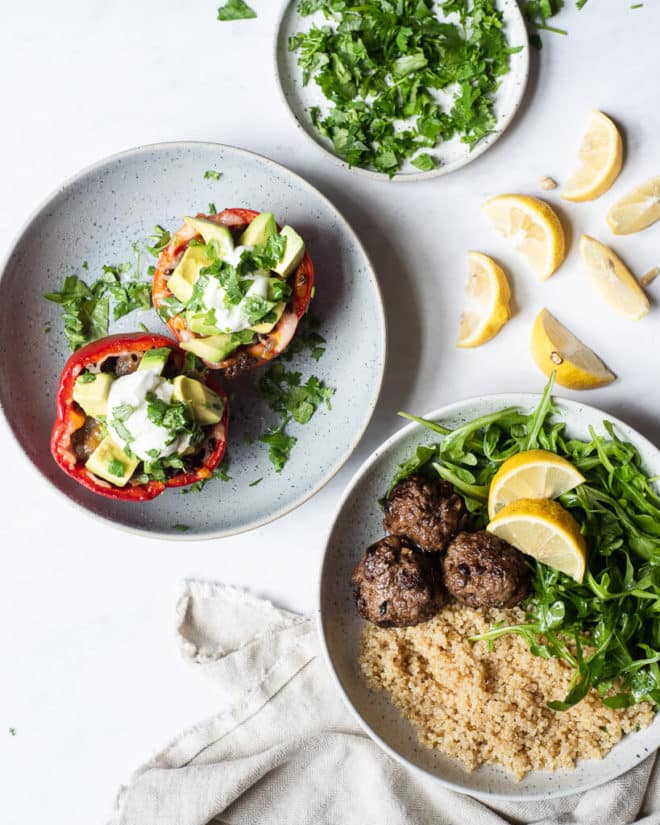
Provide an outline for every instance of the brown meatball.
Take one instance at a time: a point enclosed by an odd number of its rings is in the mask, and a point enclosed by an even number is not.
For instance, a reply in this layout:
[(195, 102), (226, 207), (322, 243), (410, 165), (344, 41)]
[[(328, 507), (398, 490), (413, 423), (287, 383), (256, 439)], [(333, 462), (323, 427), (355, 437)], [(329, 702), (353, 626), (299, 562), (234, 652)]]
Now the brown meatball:
[(479, 531), (473, 533), (461, 532), (450, 544), (442, 563), (445, 587), (457, 600), (471, 607), (513, 607), (527, 595), (530, 575), (522, 554), (502, 539), (486, 531)]
[(442, 601), (442, 591), (440, 570), (434, 559), (421, 553), (403, 538), (387, 536), (369, 547), (352, 574), (354, 600), (359, 614), (364, 618), (382, 627), (399, 627), (415, 625), (430, 619), (438, 610)]
[(466, 526), (467, 512), (462, 498), (455, 493), (451, 484), (441, 479), (431, 481), (418, 474), (414, 474), (397, 484), (388, 497), (385, 503), (384, 529), (393, 535), (406, 536), (426, 552), (443, 551), (451, 539)]

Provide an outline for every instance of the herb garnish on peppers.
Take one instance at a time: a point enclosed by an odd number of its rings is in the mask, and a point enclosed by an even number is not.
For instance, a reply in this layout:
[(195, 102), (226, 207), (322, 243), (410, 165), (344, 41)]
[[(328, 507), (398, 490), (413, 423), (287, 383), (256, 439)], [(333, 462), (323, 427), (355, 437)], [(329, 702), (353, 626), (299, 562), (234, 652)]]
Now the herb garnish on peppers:
[[(323, 110), (315, 106), (310, 113), (316, 130), (333, 142), (334, 150), (351, 165), (375, 169), (393, 176), (407, 159), (424, 172), (437, 166), (441, 160), (427, 151), (456, 136), (473, 148), (497, 124), (493, 110), (494, 96), (502, 76), (509, 71), (509, 56), (523, 46), (510, 47), (503, 29), (503, 17), (493, 0), (448, 0), (440, 5), (440, 18), (432, 0), (299, 0), (298, 11), (303, 17), (321, 11), (328, 22), (290, 37), (289, 50), (297, 52), (305, 86), (312, 79), (331, 104)], [(453, 93), (453, 103), (447, 112), (437, 100), (438, 91)]]
[(403, 412), (403, 416), (417, 422), (441, 436), (436, 445), (420, 445), (413, 456), (401, 465), (392, 484), (418, 471), (449, 480), (465, 499), (473, 529), (481, 529), (488, 523), (487, 502), (490, 481), (503, 461), (520, 452), (538, 447), (567, 458), (585, 477), (587, 481), (558, 499), (579, 523), (587, 544), (587, 572), (582, 584), (548, 566), (534, 561), (533, 592), (523, 605), (528, 619), (521, 625), (497, 626), (474, 639), (489, 641), (509, 632), (523, 636), (535, 656), (560, 658), (575, 670), (570, 689), (563, 701), (550, 703), (553, 710), (565, 710), (580, 702), (591, 688), (597, 689), (607, 707), (622, 708), (641, 701), (660, 702), (660, 496), (643, 469), (638, 449), (621, 439), (610, 422), (604, 421), (602, 435), (590, 429), (590, 440), (584, 441), (568, 437), (551, 398), (551, 379), (536, 410), (529, 415), (510, 407), (466, 423), (454, 430)]

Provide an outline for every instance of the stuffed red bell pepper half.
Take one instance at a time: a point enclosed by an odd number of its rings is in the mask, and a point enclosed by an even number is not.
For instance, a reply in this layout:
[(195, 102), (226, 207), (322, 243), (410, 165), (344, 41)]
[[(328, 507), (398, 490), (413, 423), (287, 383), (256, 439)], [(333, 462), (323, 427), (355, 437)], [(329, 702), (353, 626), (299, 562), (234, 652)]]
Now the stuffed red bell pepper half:
[(195, 369), (195, 359), (188, 356), (170, 338), (159, 335), (137, 333), (114, 335), (93, 342), (76, 351), (66, 363), (58, 386), (56, 418), (51, 436), (51, 450), (56, 462), (64, 472), (93, 492), (113, 499), (143, 501), (156, 497), (168, 487), (179, 487), (209, 478), (221, 460), (225, 449), (228, 418), (227, 398), (220, 384), (213, 377)]
[(299, 321), (306, 312), (313, 293), (314, 267), (300, 235), (290, 226), (279, 228), (272, 213), (232, 207), (217, 214), (184, 218), (184, 224), (174, 235), (159, 257), (153, 281), (153, 305), (179, 341), (182, 348), (199, 356), (210, 369), (222, 369), (228, 379), (268, 362), (284, 351), (294, 336)]

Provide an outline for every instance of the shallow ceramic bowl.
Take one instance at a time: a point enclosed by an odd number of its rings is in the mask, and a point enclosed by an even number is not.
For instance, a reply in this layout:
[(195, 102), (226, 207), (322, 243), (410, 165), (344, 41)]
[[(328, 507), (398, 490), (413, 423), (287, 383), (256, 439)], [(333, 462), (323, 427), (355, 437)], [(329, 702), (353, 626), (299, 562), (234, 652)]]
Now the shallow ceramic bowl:
[[(421, 746), (412, 727), (390, 702), (385, 692), (369, 690), (358, 664), (359, 642), (365, 622), (356, 614), (351, 595), (351, 573), (366, 547), (383, 536), (382, 513), (377, 501), (386, 490), (399, 464), (413, 453), (417, 445), (437, 442), (438, 436), (416, 423), (405, 427), (382, 444), (357, 472), (345, 491), (328, 538), (320, 580), (320, 629), (328, 664), (345, 700), (367, 733), (390, 755), (409, 767), (421, 770), (454, 790), (480, 797), (521, 800), (544, 799), (572, 794), (608, 782), (639, 763), (660, 745), (660, 717), (647, 729), (625, 736), (602, 761), (580, 761), (574, 770), (531, 772), (519, 783), (503, 768), (490, 766), (468, 773), (454, 758)], [(640, 451), (646, 470), (653, 475), (660, 474), (660, 451), (632, 428), (598, 410), (575, 402), (558, 400), (557, 404), (570, 436), (587, 439), (589, 424), (601, 433), (603, 419), (611, 420), (620, 434)], [(426, 416), (451, 428), (480, 416), (513, 405), (530, 412), (538, 402), (538, 395), (507, 394), (467, 400), (450, 405)]]
[[(62, 493), (85, 510), (116, 525), (139, 532), (172, 538), (211, 538), (243, 531), (277, 518), (305, 501), (336, 473), (356, 446), (374, 410), (382, 378), (385, 354), (384, 314), (378, 287), (367, 255), (348, 224), (325, 197), (301, 178), (268, 159), (240, 149), (208, 143), (169, 143), (138, 148), (113, 156), (80, 173), (52, 195), (27, 223), (6, 262), (0, 281), (0, 403), (17, 440), (36, 468)], [(320, 409), (306, 426), (291, 425), (291, 433), (299, 439), (282, 473), (275, 474), (259, 437), (276, 418), (252, 387), (258, 370), (233, 385), (228, 448), (231, 482), (212, 481), (199, 493), (183, 496), (180, 490), (169, 490), (150, 503), (115, 502), (93, 494), (62, 473), (50, 457), (49, 439), (55, 411), (55, 389), (69, 351), (57, 305), (44, 300), (43, 294), (60, 289), (64, 273), (75, 272), (88, 281), (99, 276), (102, 264), (133, 260), (132, 241), (148, 237), (156, 223), (173, 230), (182, 224), (182, 215), (207, 211), (210, 201), (220, 208), (243, 206), (273, 212), (281, 224), (290, 223), (303, 235), (316, 266), (317, 292), (310, 311), (322, 321), (319, 331), (327, 341), (327, 352), (318, 362), (299, 356), (290, 364), (307, 376), (314, 374), (336, 389), (331, 410)], [(151, 330), (168, 334), (167, 328), (152, 310), (134, 313), (110, 325), (110, 332), (139, 330), (141, 321)], [(219, 182), (203, 178), (206, 169), (222, 172)], [(182, 533), (174, 525), (189, 527)]]
[[(516, 0), (498, 0), (511, 46), (523, 46), (522, 50), (510, 56), (510, 71), (503, 77), (495, 98), (494, 112), (497, 119), (496, 127), (472, 149), (458, 139), (444, 142), (434, 149), (428, 149), (442, 164), (427, 172), (421, 172), (408, 161), (391, 180), (399, 182), (408, 182), (431, 179), (458, 170), (481, 155), (497, 141), (511, 123), (523, 99), (529, 73), (529, 50), (526, 26)], [(313, 23), (321, 26), (328, 23), (320, 12), (303, 18), (297, 10), (299, 0), (291, 0), (284, 8), (275, 42), (275, 67), (283, 99), (302, 133), (329, 158), (346, 169), (359, 175), (385, 181), (389, 179), (385, 173), (349, 165), (335, 153), (331, 140), (321, 136), (314, 127), (309, 112), (312, 106), (318, 106), (324, 113), (328, 108), (328, 102), (312, 78), (305, 87), (302, 81), (302, 70), (297, 66), (298, 53), (289, 51), (289, 38), (299, 32), (308, 31)], [(451, 96), (439, 94), (438, 98), (447, 110), (451, 105)]]

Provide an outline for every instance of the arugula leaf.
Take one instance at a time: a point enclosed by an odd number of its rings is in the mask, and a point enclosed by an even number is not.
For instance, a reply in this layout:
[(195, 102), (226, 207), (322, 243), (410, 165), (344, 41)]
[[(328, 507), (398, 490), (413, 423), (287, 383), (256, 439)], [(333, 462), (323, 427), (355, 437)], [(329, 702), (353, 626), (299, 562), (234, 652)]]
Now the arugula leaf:
[(217, 19), (220, 21), (231, 21), (236, 20), (257, 18), (257, 13), (242, 0), (226, 0), (225, 4), (218, 9)]

